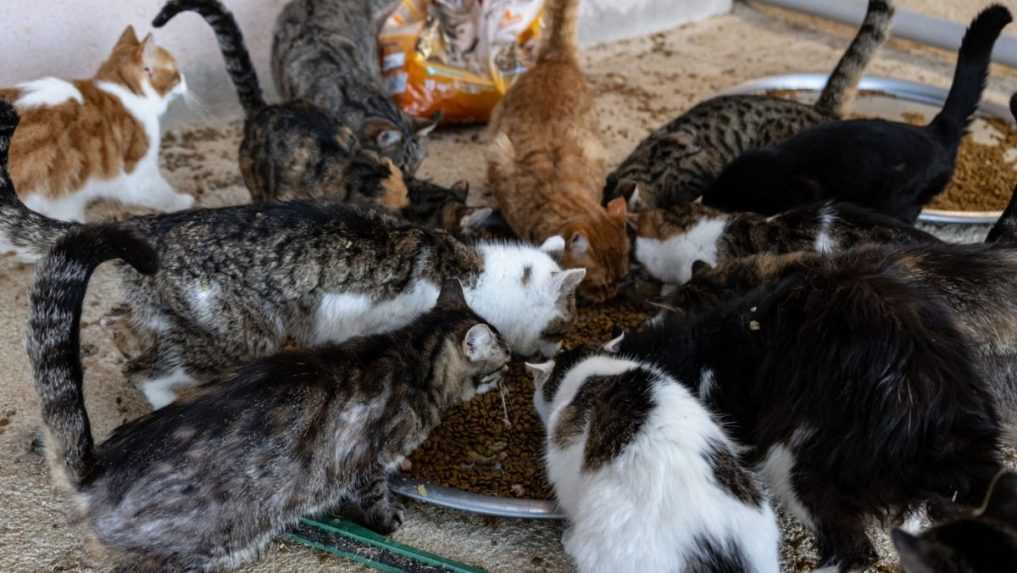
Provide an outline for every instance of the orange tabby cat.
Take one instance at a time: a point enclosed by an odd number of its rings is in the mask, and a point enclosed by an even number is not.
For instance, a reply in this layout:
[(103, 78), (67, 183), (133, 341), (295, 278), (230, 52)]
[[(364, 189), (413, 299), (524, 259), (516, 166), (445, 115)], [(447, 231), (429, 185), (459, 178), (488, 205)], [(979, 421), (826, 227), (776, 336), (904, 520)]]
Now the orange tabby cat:
[(568, 268), (587, 268), (587, 275), (579, 290), (584, 297), (597, 301), (609, 299), (617, 293), (617, 284), (629, 270), (629, 241), (626, 231), (626, 204), (621, 198), (610, 203), (606, 210), (601, 204), (606, 171), (598, 121), (592, 94), (578, 63), (576, 43), (576, 22), (579, 0), (549, 0), (547, 13), (551, 20), (551, 27), (533, 68), (517, 80), (493, 114), (490, 133), (494, 139), (488, 154), (488, 178), (503, 216), (518, 236), (538, 244), (555, 235), (561, 235), (566, 241), (562, 264)]
[(29, 208), (55, 218), (82, 222), (87, 204), (94, 199), (105, 198), (166, 211), (187, 209), (194, 203), (191, 196), (175, 192), (159, 172), (160, 118), (172, 99), (186, 91), (186, 83), (170, 53), (155, 44), (150, 34), (141, 42), (130, 25), (123, 33), (109, 57), (92, 79), (67, 81), (51, 77), (24, 83), (10, 89), (0, 89), (0, 98), (14, 104), (22, 119), (10, 147), (9, 171), (19, 195)]

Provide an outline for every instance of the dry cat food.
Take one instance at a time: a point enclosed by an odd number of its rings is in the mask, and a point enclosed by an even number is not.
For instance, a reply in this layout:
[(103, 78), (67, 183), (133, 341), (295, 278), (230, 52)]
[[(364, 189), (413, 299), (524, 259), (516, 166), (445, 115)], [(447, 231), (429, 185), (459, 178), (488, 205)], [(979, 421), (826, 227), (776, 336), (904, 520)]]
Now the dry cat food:
[[(505, 406), (498, 390), (494, 390), (446, 413), (442, 424), (431, 433), (428, 440), (411, 455), (410, 476), (432, 483), (481, 494), (521, 498), (551, 499), (552, 492), (544, 477), (543, 464), (544, 429), (533, 407), (533, 386), (522, 362), (515, 361), (502, 384), (505, 398)], [(600, 306), (580, 308), (577, 322), (564, 342), (568, 348), (586, 344), (602, 344), (611, 339), (616, 328), (631, 329), (642, 323), (649, 315), (633, 306), (616, 302)]]

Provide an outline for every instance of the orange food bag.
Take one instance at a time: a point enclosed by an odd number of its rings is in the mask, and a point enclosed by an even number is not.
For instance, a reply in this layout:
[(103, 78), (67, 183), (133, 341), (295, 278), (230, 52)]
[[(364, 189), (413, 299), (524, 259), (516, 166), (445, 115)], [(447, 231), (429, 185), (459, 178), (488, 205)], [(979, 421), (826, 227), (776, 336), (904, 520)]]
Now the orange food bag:
[(534, 61), (541, 28), (544, 0), (403, 0), (386, 20), (379, 37), (383, 71), (388, 92), (406, 112), (419, 118), (431, 118), (437, 111), (442, 113), (442, 123), (468, 124), (486, 122), (495, 106), (511, 85)]

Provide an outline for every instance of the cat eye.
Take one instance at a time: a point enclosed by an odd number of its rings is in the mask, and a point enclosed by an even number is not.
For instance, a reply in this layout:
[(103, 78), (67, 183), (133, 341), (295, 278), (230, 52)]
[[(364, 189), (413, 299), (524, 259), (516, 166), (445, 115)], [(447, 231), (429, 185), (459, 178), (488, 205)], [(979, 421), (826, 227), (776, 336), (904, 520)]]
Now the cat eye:
[(380, 147), (385, 148), (390, 147), (398, 143), (402, 140), (402, 134), (398, 131), (392, 130), (388, 130), (379, 134), (377, 138), (377, 142)]

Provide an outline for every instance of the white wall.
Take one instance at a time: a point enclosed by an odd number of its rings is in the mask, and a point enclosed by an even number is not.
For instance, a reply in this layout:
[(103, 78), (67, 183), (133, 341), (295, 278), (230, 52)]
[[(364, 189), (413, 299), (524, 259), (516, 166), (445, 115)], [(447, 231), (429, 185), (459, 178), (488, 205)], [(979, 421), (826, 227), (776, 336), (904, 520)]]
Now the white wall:
[[(151, 30), (151, 21), (163, 4), (163, 0), (0, 0), (4, 33), (0, 35), (0, 54), (4, 55), (0, 71), (0, 85), (5, 86), (48, 75), (70, 78), (90, 77), (128, 24), (133, 24), (140, 37)], [(732, 0), (583, 0), (580, 34), (584, 44), (664, 30), (679, 24), (730, 10)], [(195, 13), (185, 13), (178, 16), (155, 34), (157, 41), (177, 57), (193, 92), (212, 114), (239, 113), (234, 91), (226, 75), (221, 56), (211, 29)], [(278, 13), (288, 0), (225, 0), (237, 17), (267, 96), (275, 98), (269, 66), (272, 27)], [(179, 102), (171, 111), (172, 119), (195, 119)]]

